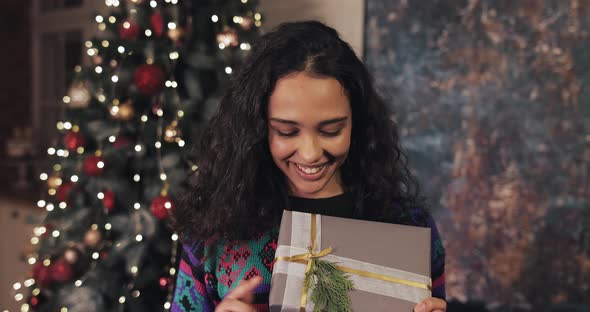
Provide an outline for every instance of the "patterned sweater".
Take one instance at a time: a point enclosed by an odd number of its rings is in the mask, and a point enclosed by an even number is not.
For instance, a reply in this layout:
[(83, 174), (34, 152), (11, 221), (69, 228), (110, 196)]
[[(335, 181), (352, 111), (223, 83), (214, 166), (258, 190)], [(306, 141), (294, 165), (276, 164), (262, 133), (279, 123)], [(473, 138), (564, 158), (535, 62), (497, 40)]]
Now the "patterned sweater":
[[(217, 304), (232, 290), (238, 285), (239, 281), (259, 275), (263, 277), (263, 282), (255, 289), (254, 306), (257, 311), (269, 311), (268, 298), (275, 251), (277, 247), (278, 227), (261, 234), (253, 240), (245, 241), (222, 241), (214, 245), (206, 242), (184, 243), (181, 260), (179, 266), (172, 308), (172, 312), (207, 311), (214, 311)], [(433, 297), (445, 299), (445, 287), (444, 272), (445, 252), (435, 224), (433, 219), (428, 215), (425, 220), (420, 221), (420, 218), (410, 218), (416, 222), (402, 222), (406, 224), (427, 227), (431, 227), (431, 264), (432, 292)]]

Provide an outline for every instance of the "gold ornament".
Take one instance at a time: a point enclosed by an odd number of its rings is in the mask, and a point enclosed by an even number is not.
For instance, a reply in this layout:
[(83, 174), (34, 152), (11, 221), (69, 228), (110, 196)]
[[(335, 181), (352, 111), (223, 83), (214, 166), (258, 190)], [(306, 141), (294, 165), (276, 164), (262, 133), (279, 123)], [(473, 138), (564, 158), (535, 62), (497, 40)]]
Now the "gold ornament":
[(67, 93), (69, 100), (67, 103), (70, 108), (84, 108), (88, 106), (90, 102), (91, 98), (90, 92), (87, 86), (84, 82), (74, 82), (69, 88)]
[(60, 176), (58, 175), (51, 175), (47, 180), (47, 184), (50, 189), (57, 189), (62, 184), (62, 180)]
[(165, 141), (170, 143), (177, 142), (177, 141), (182, 134), (180, 129), (178, 126), (178, 122), (179, 121), (175, 120), (173, 122), (166, 127), (164, 134), (164, 139)]
[(184, 36), (184, 30), (181, 28), (177, 26), (177, 27), (173, 29), (169, 29), (167, 34), (170, 39), (175, 42), (177, 41)]
[(87, 231), (84, 237), (84, 244), (91, 248), (96, 248), (100, 243), (102, 238), (101, 235), (100, 231), (94, 229), (90, 229), (92, 230)]
[(119, 105), (115, 105), (111, 106), (110, 111), (110, 113), (115, 119), (123, 121), (128, 121), (132, 119), (134, 115), (134, 111), (133, 104), (131, 100), (127, 100), (127, 101)]
[(252, 18), (250, 17), (243, 17), (240, 24), (243, 29), (246, 30), (250, 30), (254, 22)]
[(218, 34), (217, 34), (216, 38), (219, 45), (223, 44), (225, 47), (232, 46), (234, 47), (238, 45), (238, 36), (236, 31), (235, 30), (228, 27), (224, 27), (224, 31)]

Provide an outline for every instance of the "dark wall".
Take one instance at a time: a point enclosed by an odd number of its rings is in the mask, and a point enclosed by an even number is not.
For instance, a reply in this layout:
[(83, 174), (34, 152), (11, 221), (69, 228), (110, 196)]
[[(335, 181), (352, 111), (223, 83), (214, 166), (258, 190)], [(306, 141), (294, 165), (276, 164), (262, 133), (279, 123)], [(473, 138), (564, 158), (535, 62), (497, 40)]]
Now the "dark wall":
[(426, 193), (430, 198), (447, 252), (447, 288), (449, 297), (464, 300), (480, 300), (496, 306), (505, 305), (547, 310), (547, 306), (567, 303), (588, 304), (590, 289), (590, 49), (590, 1), (556, 0), (499, 1), (495, 0), (462, 1), (452, 0), (412, 1), (402, 0), (367, 0), (365, 56), (368, 65), (384, 95), (392, 105), (399, 123), (404, 147)]

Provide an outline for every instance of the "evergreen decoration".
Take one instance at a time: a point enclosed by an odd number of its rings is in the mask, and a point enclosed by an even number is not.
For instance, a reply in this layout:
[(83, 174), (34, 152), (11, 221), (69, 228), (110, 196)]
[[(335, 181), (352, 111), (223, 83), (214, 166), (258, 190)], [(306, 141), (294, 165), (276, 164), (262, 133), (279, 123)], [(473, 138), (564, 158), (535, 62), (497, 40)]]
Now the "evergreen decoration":
[(349, 292), (354, 289), (353, 283), (347, 274), (339, 270), (334, 263), (314, 257), (309, 260), (311, 263), (310, 268), (305, 276), (304, 283), (305, 289), (311, 289), (311, 295), (310, 299), (314, 304), (314, 312), (326, 311), (331, 312), (348, 312), (352, 311), (351, 304), (351, 300), (349, 296)]

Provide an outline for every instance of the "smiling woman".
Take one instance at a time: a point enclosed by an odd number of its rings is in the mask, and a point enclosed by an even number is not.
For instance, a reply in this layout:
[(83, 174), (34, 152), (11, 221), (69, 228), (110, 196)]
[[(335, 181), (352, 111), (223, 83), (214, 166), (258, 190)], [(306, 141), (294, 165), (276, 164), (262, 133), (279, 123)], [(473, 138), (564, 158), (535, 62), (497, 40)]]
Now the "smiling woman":
[(427, 227), (432, 229), (431, 262), (434, 298), (426, 299), (417, 311), (444, 311), (444, 251), (434, 222), (423, 206), (416, 182), (408, 170), (406, 156), (401, 152), (396, 124), (389, 118), (391, 114), (375, 90), (367, 70), (348, 44), (339, 38), (335, 30), (319, 22), (310, 21), (281, 24), (276, 30), (261, 37), (240, 70), (236, 72), (217, 112), (210, 122), (197, 149), (199, 167), (183, 202), (175, 212), (175, 224), (182, 237), (184, 249), (177, 281), (173, 311), (267, 311), (271, 276), (277, 244), (278, 227), (283, 210), (291, 210), (343, 217)]
[(269, 146), (274, 162), (287, 178), (291, 195), (306, 198), (318, 198), (334, 196), (343, 193), (342, 183), (339, 169), (346, 159), (349, 151), (352, 128), (352, 122), (350, 105), (347, 97), (340, 83), (335, 78), (320, 78), (311, 76), (303, 72), (287, 75), (278, 81), (269, 102), (268, 112), (269, 126)]

